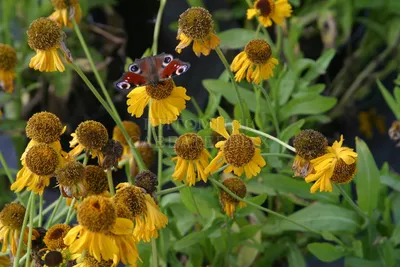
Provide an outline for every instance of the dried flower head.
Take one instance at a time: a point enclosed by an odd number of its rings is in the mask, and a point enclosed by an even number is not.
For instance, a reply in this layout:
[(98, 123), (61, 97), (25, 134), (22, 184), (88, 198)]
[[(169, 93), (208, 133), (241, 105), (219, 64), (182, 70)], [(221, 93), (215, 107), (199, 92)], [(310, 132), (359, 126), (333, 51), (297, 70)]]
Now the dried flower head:
[(46, 245), (48, 249), (53, 250), (62, 249), (66, 247), (64, 243), (63, 239), (71, 228), (69, 225), (65, 224), (57, 224), (48, 229), (48, 230), (43, 240)]
[(114, 169), (118, 168), (118, 162), (121, 158), (123, 154), (124, 149), (120, 142), (116, 141), (117, 140), (110, 139), (108, 143), (103, 147), (102, 152), (104, 156), (104, 158), (101, 164), (101, 166), (105, 169), (116, 168)]
[(89, 165), (85, 167), (84, 178), (84, 185), (88, 196), (89, 195), (97, 195), (102, 193), (108, 190), (108, 187), (107, 176), (103, 169), (101, 167), (93, 165)]
[(135, 179), (134, 185), (143, 189), (149, 194), (151, 195), (152, 194), (156, 191), (158, 183), (158, 180), (156, 175), (152, 172), (148, 170), (144, 171), (143, 171), (138, 174)]

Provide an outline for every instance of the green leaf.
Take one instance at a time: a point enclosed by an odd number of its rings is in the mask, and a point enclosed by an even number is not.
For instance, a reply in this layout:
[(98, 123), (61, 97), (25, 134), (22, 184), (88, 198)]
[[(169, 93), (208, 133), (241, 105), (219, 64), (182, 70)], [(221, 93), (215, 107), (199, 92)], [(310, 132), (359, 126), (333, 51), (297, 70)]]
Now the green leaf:
[(214, 91), (209, 91), (209, 95), (208, 102), (207, 106), (204, 112), (203, 119), (209, 119), (213, 117), (214, 117), (215, 113), (216, 112), (221, 100), (221, 94), (213, 92)]
[(302, 87), (299, 91), (292, 95), (293, 98), (308, 97), (314, 97), (315, 95), (319, 95), (324, 90), (326, 85), (324, 84), (316, 84), (314, 85), (309, 87), (305, 87), (306, 90), (302, 90), (301, 91)]
[(210, 218), (207, 224), (200, 232), (193, 232), (179, 240), (174, 244), (174, 248), (177, 252), (187, 247), (189, 247), (193, 245), (198, 243), (206, 238), (221, 227), (224, 222), (224, 218), (220, 217), (215, 218), (215, 213), (214, 216)]
[[(202, 81), (204, 87), (208, 90), (216, 93), (220, 93), (230, 104), (236, 105), (238, 102), (234, 87), (233, 87), (232, 83), (214, 79), (207, 79)], [(256, 110), (256, 105), (254, 105), (256, 98), (255, 93), (242, 87), (239, 87), (240, 94), (242, 99), (248, 107), (250, 111), (255, 112)], [(260, 104), (265, 107), (267, 106), (265, 99), (260, 98)]]
[[(247, 206), (242, 208), (243, 209), (240, 209), (235, 213), (239, 216), (245, 216), (253, 212), (258, 209), (258, 208), (248, 205)], [(267, 195), (266, 192), (255, 197), (248, 199), (249, 201), (254, 203), (258, 205), (262, 205), (266, 200), (267, 199)]]
[(293, 123), (283, 130), (280, 135), (280, 140), (282, 140), (284, 142), (288, 142), (290, 138), (291, 138), (296, 135), (301, 131), (301, 127), (304, 125), (305, 121), (304, 118)]
[(280, 106), (283, 106), (289, 99), (295, 87), (296, 81), (296, 75), (293, 71), (289, 70), (284, 74), (284, 75), (280, 81), (279, 86), (279, 102)]
[(377, 261), (371, 261), (359, 258), (353, 257), (346, 257), (345, 260), (345, 267), (361, 267), (359, 266), (366, 267), (382, 267), (382, 265)]
[(380, 176), (380, 183), (388, 186), (393, 189), (397, 191), (400, 191), (400, 180), (388, 175), (383, 175), (385, 176)]
[(346, 256), (346, 254), (345, 250), (341, 247), (332, 245), (333, 244), (325, 243), (311, 243), (307, 245), (308, 250), (316, 257), (320, 260), (324, 262), (331, 262)]
[(399, 120), (400, 118), (400, 103), (395, 101), (391, 94), (389, 92), (383, 85), (380, 80), (377, 80), (377, 83), (380, 90), (386, 102), (387, 103), (397, 119)]
[(244, 115), (245, 117), (243, 118), (240, 106), (237, 103), (234, 107), (234, 115), (235, 119), (239, 121), (240, 123), (248, 126), (254, 128), (253, 120), (251, 117), (251, 115), (247, 105), (245, 104), (247, 103), (243, 103)]
[(306, 264), (303, 256), (299, 248), (296, 244), (292, 243), (289, 243), (288, 248), (287, 256), (288, 262), (288, 266), (291, 267), (306, 267)]
[(382, 263), (383, 261), (383, 266), (387, 267), (391, 267), (398, 266), (397, 264), (396, 266), (396, 254), (394, 250), (393, 244), (387, 239), (386, 238), (382, 238), (379, 242), (378, 251), (379, 249), (379, 256), (381, 260)]
[[(253, 263), (257, 256), (260, 252), (260, 250), (255, 247), (246, 245), (241, 247), (239, 253), (238, 252), (237, 262), (238, 266), (243, 267), (247, 267), (252, 266)], [(249, 240), (249, 243), (256, 245), (257, 244), (261, 244), (261, 231), (258, 231), (253, 239)]]
[(252, 30), (240, 28), (233, 28), (235, 29), (230, 29), (219, 33), (218, 36), (219, 37), (221, 42), (220, 45), (221, 49), (238, 49), (243, 47), (251, 40), (256, 38), (256, 32)]
[(303, 97), (290, 100), (287, 104), (280, 109), (279, 116), (281, 120), (287, 119), (294, 115), (311, 115), (320, 114), (329, 110), (336, 104), (337, 100), (338, 99), (331, 97), (318, 96), (311, 98), (307, 97)]
[(375, 161), (368, 147), (364, 141), (359, 138), (356, 138), (356, 150), (358, 154), (358, 171), (355, 177), (358, 200), (358, 204), (361, 209), (369, 215), (372, 216), (372, 215), (378, 204), (379, 189), (380, 183), (380, 175), (379, 170), (376, 165)]
[(306, 73), (304, 77), (305, 80), (309, 82), (321, 75), (325, 74), (326, 70), (334, 56), (335, 56), (336, 52), (334, 49), (327, 49), (315, 63)]
[(392, 245), (396, 246), (400, 244), (400, 224), (397, 224), (390, 238), (390, 241), (394, 244)]
[[(272, 174), (272, 173), (265, 176), (263, 180), (263, 185), (267, 187), (275, 190), (282, 193), (292, 194), (302, 198), (315, 200), (319, 200), (325, 202), (333, 203), (337, 203), (338, 197), (338, 192), (323, 192), (314, 194), (309, 192), (312, 185), (304, 182), (304, 179), (295, 179), (295, 178), (280, 174)], [(248, 183), (250, 187), (250, 185), (255, 182), (251, 181)]]
[(400, 104), (400, 87), (396, 86), (394, 89), (394, 94), (396, 101), (398, 104), (399, 106)]
[(387, 32), (387, 39), (388, 47), (394, 47), (397, 43), (397, 41), (400, 35), (400, 19), (398, 18), (394, 18), (396, 19), (391, 20), (389, 24), (389, 28)]
[[(302, 209), (288, 216), (291, 220), (304, 225), (316, 231), (343, 232), (350, 233), (354, 233), (358, 232), (361, 226), (361, 219), (356, 212), (334, 205), (317, 203)], [(267, 224), (264, 230), (268, 233), (276, 233), (280, 231), (300, 231), (307, 232), (308, 230), (287, 220), (277, 219), (274, 224)]]

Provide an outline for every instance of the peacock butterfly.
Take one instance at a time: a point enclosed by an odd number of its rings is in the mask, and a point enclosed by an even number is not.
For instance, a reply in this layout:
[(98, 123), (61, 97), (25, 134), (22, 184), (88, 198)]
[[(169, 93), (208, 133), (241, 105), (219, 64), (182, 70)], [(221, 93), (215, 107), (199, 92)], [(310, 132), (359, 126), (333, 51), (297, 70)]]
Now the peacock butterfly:
[(164, 81), (174, 76), (178, 76), (186, 72), (189, 68), (190, 64), (182, 61), (178, 59), (174, 59), (172, 55), (164, 53), (162, 53), (156, 56), (151, 56), (140, 59), (136, 59), (133, 63), (129, 65), (128, 69), (115, 84), (118, 89), (129, 89), (132, 87), (141, 86), (149, 84), (156, 86), (158, 82)]

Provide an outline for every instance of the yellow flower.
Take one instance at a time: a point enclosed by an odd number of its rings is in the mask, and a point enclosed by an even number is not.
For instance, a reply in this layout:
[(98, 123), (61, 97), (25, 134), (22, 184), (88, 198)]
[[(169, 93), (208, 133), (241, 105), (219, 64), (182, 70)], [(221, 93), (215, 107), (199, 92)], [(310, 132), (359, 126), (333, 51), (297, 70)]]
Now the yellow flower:
[[(76, 267), (112, 267), (116, 266), (118, 262), (117, 259), (116, 261), (117, 254), (113, 260), (101, 260), (99, 261), (88, 253), (83, 253), (85, 254), (76, 254), (72, 255), (72, 259), (76, 259), (77, 264), (73, 266)], [(134, 264), (133, 267), (135, 266)]]
[(133, 233), (137, 240), (142, 240), (146, 242), (150, 242), (151, 238), (158, 238), (158, 230), (165, 227), (168, 222), (167, 216), (160, 212), (159, 208), (150, 195), (145, 193), (142, 189), (136, 186), (130, 185), (127, 183), (121, 183), (116, 188), (118, 189), (114, 199), (116, 205), (124, 205), (128, 208), (135, 223), (135, 227)]
[(172, 79), (157, 83), (157, 86), (149, 85), (138, 87), (132, 90), (127, 96), (128, 113), (138, 118), (142, 116), (146, 106), (150, 101), (150, 121), (153, 126), (157, 126), (160, 124), (169, 124), (176, 120), (180, 114), (182, 110), (186, 108), (186, 101), (190, 100), (190, 97), (186, 95), (186, 89), (183, 87), (176, 87)]
[(308, 175), (313, 171), (313, 166), (309, 161), (325, 154), (328, 142), (325, 136), (319, 132), (310, 129), (306, 129), (301, 131), (295, 138), (293, 143), (296, 150), (296, 156), (293, 163), (292, 168), (295, 172), (294, 176), (300, 176), (304, 178)]
[(11, 266), (11, 264), (10, 257), (5, 255), (4, 256), (0, 256), (0, 267), (7, 267)]
[[(223, 190), (221, 190), (220, 192), (219, 199), (220, 197), (220, 202), (225, 212), (228, 216), (233, 217), (234, 211), (235, 213), (236, 206), (243, 207), (247, 204), (236, 199)], [(232, 192), (241, 198), (244, 198), (246, 195), (247, 189), (245, 184), (244, 183), (241, 179), (236, 177), (231, 177), (233, 178), (228, 178), (223, 181), (223, 185), (225, 186)]]
[(279, 0), (275, 2), (274, 0), (256, 0), (254, 4), (254, 8), (248, 9), (247, 12), (247, 19), (251, 19), (255, 16), (257, 16), (259, 21), (264, 27), (268, 27), (272, 25), (272, 20), (277, 24), (281, 24), (285, 18), (290, 17), (292, 12), (292, 8), (288, 1), (289, 0)]
[(82, 153), (84, 150), (88, 153), (90, 152), (93, 158), (98, 157), (100, 162), (104, 161), (103, 160), (103, 154), (101, 151), (108, 142), (108, 134), (107, 130), (104, 125), (96, 121), (91, 120), (87, 120), (79, 124), (74, 133), (70, 134), (74, 138), (70, 142), (70, 147), (73, 148), (69, 153), (70, 156), (75, 157)]
[(177, 34), (177, 40), (181, 40), (180, 41), (175, 50), (179, 53), (193, 42), (193, 50), (196, 55), (199, 56), (202, 54), (206, 56), (210, 54), (210, 50), (215, 49), (220, 43), (220, 39), (216, 35), (213, 29), (213, 22), (211, 14), (205, 9), (200, 7), (193, 7), (188, 9), (183, 13), (181, 14), (178, 22), (179, 26)]
[(208, 160), (211, 156), (207, 150), (205, 149), (204, 142), (201, 137), (196, 134), (192, 133), (188, 133), (183, 135), (179, 137), (175, 144), (174, 149), (177, 157), (172, 158), (173, 161), (177, 160), (174, 173), (172, 175), (173, 179), (181, 182), (185, 179), (188, 185), (191, 186), (196, 183), (196, 170), (197, 172), (197, 180), (200, 181), (200, 179), (207, 183), (208, 174), (205, 173), (204, 170), (207, 166), (209, 162)]
[[(3, 243), (1, 252), (4, 253), (6, 252), (9, 244), (10, 244), (10, 248), (11, 254), (15, 256), (17, 249), (17, 247), (20, 241), (19, 239), (25, 213), (25, 208), (21, 204), (15, 203), (11, 203), (6, 205), (0, 213), (0, 242)], [(27, 226), (24, 232), (24, 238), (23, 242), (26, 243), (28, 240), (29, 233), (29, 229)], [(35, 241), (37, 233), (35, 229), (31, 238)]]
[(43, 241), (48, 249), (51, 250), (63, 249), (67, 247), (64, 243), (63, 239), (71, 228), (69, 225), (65, 224), (57, 224), (48, 229), (43, 239)]
[(323, 191), (332, 192), (332, 182), (336, 184), (347, 183), (353, 179), (356, 172), (357, 153), (347, 147), (342, 147), (343, 141), (343, 136), (341, 135), (339, 142), (335, 141), (332, 146), (328, 146), (326, 154), (310, 161), (314, 168), (314, 172), (305, 178), (306, 183), (315, 182), (309, 191), (314, 194), (318, 189), (322, 192)]
[(226, 173), (233, 172), (240, 177), (245, 172), (246, 177), (250, 178), (256, 175), (261, 171), (261, 167), (265, 166), (266, 164), (265, 160), (261, 157), (260, 149), (256, 147), (261, 145), (261, 139), (258, 137), (249, 137), (239, 132), (240, 124), (238, 121), (234, 120), (232, 124), (233, 127), (231, 135), (226, 131), (224, 118), (220, 116), (220, 117), (211, 120), (210, 125), (212, 129), (221, 135), (227, 140), (223, 141), (220, 141), (214, 146), (220, 150), (217, 155), (210, 163), (205, 170), (206, 173), (212, 173), (217, 171), (225, 162), (229, 166), (223, 171)]
[(73, 27), (71, 20), (73, 18), (75, 19), (77, 23), (79, 23), (81, 19), (82, 15), (82, 11), (79, 2), (79, 0), (51, 0), (52, 3), (55, 10), (49, 17), (49, 19), (56, 21), (58, 24), (63, 25), (67, 27)]
[(47, 187), (50, 183), (50, 178), (52, 178), (57, 170), (62, 167), (63, 161), (61, 154), (61, 147), (55, 149), (55, 148), (44, 143), (38, 143), (27, 150), (23, 159), (21, 160), (22, 166), (21, 170), (17, 174), (16, 181), (10, 186), (12, 191), (19, 192), (26, 187), (28, 191), (32, 191), (36, 194), (42, 195), (45, 187)]
[(277, 59), (272, 57), (272, 52), (269, 44), (265, 40), (259, 39), (249, 41), (244, 50), (237, 55), (234, 59), (231, 65), (231, 69), (235, 74), (235, 79), (238, 83), (245, 78), (246, 78), (249, 83), (253, 82), (258, 83), (262, 80), (266, 80), (274, 76), (273, 70), (278, 63)]
[(28, 38), (28, 45), (37, 53), (30, 61), (29, 67), (42, 72), (51, 72), (58, 71), (63, 72), (65, 69), (64, 65), (59, 57), (57, 49), (62, 49), (67, 60), (67, 61), (71, 61), (69, 50), (65, 46), (63, 39), (66, 35), (59, 28), (57, 23), (47, 18), (39, 18), (32, 22), (27, 32)]
[(0, 44), (0, 88), (3, 88), (5, 92), (10, 93), (12, 93), (14, 89), (14, 80), (16, 76), (15, 71), (15, 67), (17, 63), (17, 57), (16, 52), (14, 48), (6, 44)]
[(119, 255), (120, 252), (113, 235), (124, 235), (131, 234), (133, 230), (133, 223), (131, 220), (117, 217), (115, 206), (109, 198), (98, 196), (90, 196), (82, 202), (78, 209), (77, 216), (79, 225), (72, 228), (64, 238), (64, 243), (69, 247), (69, 251), (73, 254), (83, 253), (85, 250), (98, 261), (105, 260), (105, 261), (112, 260)]
[[(122, 155), (123, 157), (131, 155), (130, 147), (129, 146), (128, 142), (119, 127), (116, 125), (113, 130), (113, 134), (112, 139), (113, 139), (119, 142), (123, 147), (123, 153)], [(132, 143), (139, 141), (141, 134), (141, 130), (139, 126), (135, 123), (131, 121), (122, 121), (122, 123), (129, 136), (131, 137)]]
[(63, 250), (59, 249), (55, 250), (44, 249), (46, 250), (41, 250), (45, 253), (44, 254), (41, 258), (44, 263), (43, 267), (62, 267), (67, 266), (67, 261), (69, 257), (69, 253), (68, 250)]

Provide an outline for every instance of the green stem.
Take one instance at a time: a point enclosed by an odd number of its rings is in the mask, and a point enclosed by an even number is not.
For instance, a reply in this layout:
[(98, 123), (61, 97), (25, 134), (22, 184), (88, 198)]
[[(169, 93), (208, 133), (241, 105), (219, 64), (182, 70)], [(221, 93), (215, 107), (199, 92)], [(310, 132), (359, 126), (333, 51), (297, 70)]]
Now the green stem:
[(111, 195), (115, 195), (115, 190), (113, 180), (112, 174), (112, 170), (110, 168), (106, 170), (107, 174), (107, 178), (108, 182), (109, 190), (111, 194)]
[[(268, 134), (254, 129), (249, 127), (243, 126), (241, 124), (240, 128), (257, 134), (263, 136), (276, 142), (280, 144), (290, 150), (296, 153), (296, 152), (295, 148), (277, 138), (273, 136)], [(229, 126), (233, 125), (231, 124), (233, 123), (227, 123), (224, 125)]]
[(275, 110), (273, 108), (271, 103), (272, 103), (271, 99), (268, 94), (265, 88), (259, 85), (255, 84), (252, 84), (261, 91), (266, 99), (267, 104), (268, 108), (269, 109), (271, 113), (274, 126), (278, 136), (280, 135), (280, 129), (279, 124)]
[(292, 159), (293, 157), (293, 155), (280, 153), (261, 153), (261, 156), (275, 156), (279, 157), (288, 158)]
[[(6, 175), (7, 176), (9, 181), (11, 185), (14, 183), (14, 180), (12, 176), (9, 168), (8, 167), (7, 163), (4, 158), (2, 153), (0, 151), (0, 161), (5, 171)], [(17, 197), (19, 202), (22, 204), (24, 203), (19, 192), (15, 192), (15, 193)]]
[(97, 81), (106, 99), (109, 106), (114, 113), (116, 117), (120, 120), (120, 118), (111, 98), (108, 93), (108, 92), (100, 75), (96, 67), (87, 45), (84, 38), (83, 37), (79, 27), (76, 22), (74, 18), (73, 17), (72, 21), (74, 28), (76, 34), (84, 51), (87, 58)]
[(64, 196), (60, 195), (57, 201), (52, 213), (47, 223), (47, 228), (51, 227), (52, 225), (53, 220), (56, 214), (63, 199), (63, 197)]
[[(32, 200), (30, 204), (31, 205), (30, 209), (29, 224), (29, 233), (28, 237), (27, 250), (26, 254), (27, 256), (26, 261), (26, 265), (24, 266), (29, 267), (30, 265), (30, 257), (32, 245), (32, 241), (33, 223), (33, 219), (35, 215), (35, 196), (34, 194)], [(21, 243), (21, 240), (20, 241)]]
[(153, 237), (151, 241), (152, 253), (153, 267), (158, 267), (158, 257), (156, 241)]
[(8, 16), (11, 11), (9, 6), (8, 5), (10, 2), (12, 5), (12, 1), (3, 0), (2, 3), (2, 16), (3, 18), (2, 22), (3, 30), (3, 34), (4, 40), (2, 41), (6, 44), (11, 45), (11, 38), (10, 34), (11, 30), (9, 26), (9, 22), (10, 20), (9, 16)]
[(368, 217), (353, 200), (342, 187), (341, 185), (337, 184), (334, 185), (339, 189), (339, 190), (343, 196), (345, 200), (349, 203), (352, 208), (364, 218), (368, 220), (369, 219)]
[(178, 191), (188, 186), (185, 184), (184, 184), (171, 188), (163, 190), (157, 192), (156, 195), (161, 195), (159, 196), (166, 194)]
[(105, 101), (97, 91), (93, 85), (82, 71), (76, 64), (72, 63), (70, 64), (82, 79), (91, 91), (106, 110), (120, 129), (128, 143), (132, 151), (139, 168), (140, 171), (148, 169), (147, 168), (143, 161), (143, 160), (140, 155), (133, 143), (128, 133), (123, 125), (121, 120), (117, 117), (111, 109), (110, 109)]
[[(163, 153), (162, 149), (163, 139), (163, 126), (161, 123), (158, 127), (158, 165), (157, 172), (158, 179), (157, 192), (160, 192), (162, 187), (162, 163)], [(160, 200), (160, 195), (158, 195), (158, 200)]]
[(88, 154), (86, 153), (84, 154), (83, 163), (82, 162), (83, 166), (86, 166), (88, 162), (89, 158)]
[(236, 82), (233, 74), (231, 70), (228, 62), (226, 58), (223, 53), (219, 47), (216, 47), (215, 51), (224, 65), (230, 77), (231, 81), (233, 84), (238, 101), (242, 116), (242, 117), (245, 122), (245, 112), (244, 107), (242, 101), (242, 99), (240, 95), (239, 88)]
[(41, 227), (42, 227), (43, 223), (43, 195), (40, 195), (39, 198), (39, 219), (38, 226)]
[(65, 222), (65, 224), (69, 224), (71, 219), (72, 219), (72, 215), (74, 208), (76, 200), (77, 199), (73, 198), (69, 208), (68, 211), (67, 216)]
[(231, 231), (232, 219), (228, 216), (226, 216), (226, 225), (227, 239), (226, 237), (227, 243), (227, 253), (225, 253), (225, 266), (230, 266), (229, 261), (229, 257), (231, 253), (231, 248), (230, 244), (231, 240)]
[(157, 55), (158, 51), (158, 41), (160, 30), (162, 19), (163, 13), (167, 0), (161, 0), (160, 3), (159, 10), (158, 10), (156, 22), (153, 35), (153, 39), (152, 52), (153, 56)]
[(196, 100), (194, 97), (191, 97), (191, 101), (193, 104), (197, 112), (199, 117), (203, 117), (204, 115), (204, 114), (201, 109)]
[(19, 266), (19, 262), (20, 256), (24, 242), (23, 243), (25, 232), (31, 207), (32, 207), (31, 204), (35, 195), (34, 192), (31, 192), (30, 195), (28, 202), (26, 205), (26, 209), (24, 217), (23, 222), (20, 233), (20, 237), (19, 238), (20, 242), (18, 244), (17, 251), (15, 255), (14, 260), (13, 267), (17, 267)]
[[(42, 213), (42, 216), (44, 216), (52, 210), (53, 210), (57, 203), (57, 202), (58, 201), (54, 202), (45, 208)], [(39, 215), (37, 216), (35, 216), (34, 221), (34, 223), (38, 223), (39, 221)]]
[(221, 188), (227, 193), (236, 199), (247, 204), (247, 205), (255, 207), (259, 209), (277, 217), (283, 219), (303, 228), (308, 231), (320, 235), (322, 234), (310, 228), (287, 217), (272, 210), (263, 207), (245, 199), (241, 198), (231, 191), (221, 183), (210, 176), (209, 179), (212, 183), (214, 183)]

